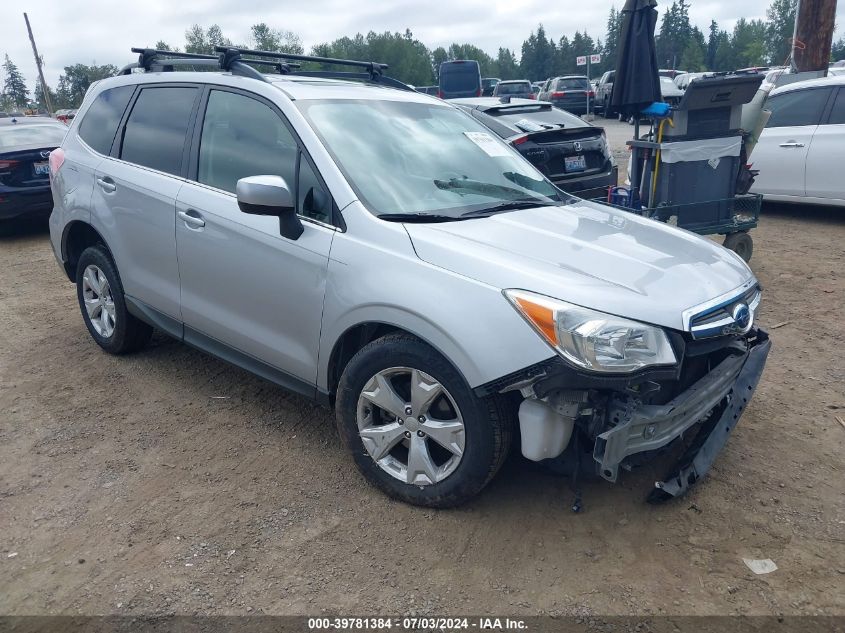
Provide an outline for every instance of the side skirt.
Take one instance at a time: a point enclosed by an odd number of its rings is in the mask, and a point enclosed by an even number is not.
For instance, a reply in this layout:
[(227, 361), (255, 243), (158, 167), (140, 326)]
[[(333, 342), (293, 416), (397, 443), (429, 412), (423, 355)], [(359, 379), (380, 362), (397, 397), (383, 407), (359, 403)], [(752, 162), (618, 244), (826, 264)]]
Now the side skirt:
[(324, 406), (330, 406), (330, 395), (319, 390), (314, 385), (291, 375), (250, 355), (244, 353), (218, 340), (208, 336), (170, 317), (131, 297), (125, 296), (127, 309), (134, 316), (174, 338), (191, 346), (291, 391), (307, 397)]

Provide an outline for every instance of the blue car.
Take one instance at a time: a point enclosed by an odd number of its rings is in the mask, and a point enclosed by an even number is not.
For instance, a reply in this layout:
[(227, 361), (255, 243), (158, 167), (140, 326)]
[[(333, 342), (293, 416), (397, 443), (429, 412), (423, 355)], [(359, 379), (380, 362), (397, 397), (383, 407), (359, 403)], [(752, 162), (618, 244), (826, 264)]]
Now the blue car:
[(68, 129), (65, 125), (47, 119), (35, 120), (8, 118), (0, 126), (0, 222), (25, 216), (48, 216), (52, 209), (52, 198), (49, 180), (49, 153), (60, 145)]

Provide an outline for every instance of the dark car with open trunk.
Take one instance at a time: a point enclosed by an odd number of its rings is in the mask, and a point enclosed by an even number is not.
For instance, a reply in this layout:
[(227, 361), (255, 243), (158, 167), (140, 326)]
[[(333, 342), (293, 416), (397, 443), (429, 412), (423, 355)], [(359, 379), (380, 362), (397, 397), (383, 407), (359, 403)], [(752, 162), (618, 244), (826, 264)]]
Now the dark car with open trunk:
[(608, 187), (618, 185), (618, 169), (610, 151), (603, 129), (592, 125), (573, 115), (554, 107), (551, 103), (512, 98), (508, 104), (494, 98), (455, 99), (454, 104), (466, 111), (512, 145), (560, 189), (584, 198), (600, 197), (607, 194)]

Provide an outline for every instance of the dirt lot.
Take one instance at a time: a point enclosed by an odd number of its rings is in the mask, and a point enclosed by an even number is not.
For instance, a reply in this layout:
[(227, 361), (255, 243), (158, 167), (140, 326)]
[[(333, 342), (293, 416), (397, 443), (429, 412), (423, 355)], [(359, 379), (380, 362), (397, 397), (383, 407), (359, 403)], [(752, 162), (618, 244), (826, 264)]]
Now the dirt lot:
[[(845, 614), (845, 459), (845, 425), (845, 365), (840, 347), (845, 336), (845, 211), (770, 207), (756, 233), (753, 267), (766, 288), (762, 324), (772, 326), (773, 351), (758, 393), (709, 477), (683, 500), (654, 508), (642, 503), (654, 473), (627, 475), (617, 487), (598, 481), (585, 485), (585, 514), (571, 514), (568, 482), (514, 457), (477, 502), (456, 511), (428, 511), (394, 503), (366, 485), (339, 444), (330, 412), (160, 335), (142, 354), (117, 359), (103, 354), (85, 332), (73, 289), (55, 264), (44, 227), (21, 227), (0, 238), (0, 613), (241, 614), (571, 614)], [(772, 558), (780, 569), (766, 576), (753, 575), (741, 558)]]

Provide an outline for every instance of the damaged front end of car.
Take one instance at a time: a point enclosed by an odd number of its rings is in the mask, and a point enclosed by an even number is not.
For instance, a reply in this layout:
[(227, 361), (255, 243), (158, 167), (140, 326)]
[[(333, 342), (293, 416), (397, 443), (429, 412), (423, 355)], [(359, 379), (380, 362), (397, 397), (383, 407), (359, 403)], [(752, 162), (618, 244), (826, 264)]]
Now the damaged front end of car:
[[(478, 388), (477, 395), (518, 391), (523, 398), (518, 412), (523, 456), (536, 462), (556, 458), (573, 445), (577, 454), (591, 453), (597, 475), (616, 483), (621, 470), (628, 470), (683, 442), (686, 450), (663, 480), (656, 482), (647, 499), (653, 503), (681, 496), (708, 471), (747, 406), (760, 379), (770, 348), (769, 336), (753, 324), (753, 315), (759, 305), (759, 287), (749, 293), (748, 289), (734, 299), (709, 307), (704, 319), (700, 313), (687, 316), (688, 331), (659, 330), (666, 343), (656, 339), (658, 329), (614, 317), (604, 318), (582, 308), (578, 315), (566, 305), (555, 301), (545, 329), (550, 343), (560, 354), (556, 357)], [(726, 311), (751, 303), (750, 317), (717, 326)], [(659, 362), (642, 361), (642, 366), (626, 373), (611, 371), (614, 362), (621, 364), (638, 357)], [(543, 317), (533, 305), (522, 309), (538, 331), (543, 331)], [(591, 348), (571, 337), (564, 329), (574, 332), (599, 341)], [(577, 351), (584, 363), (572, 362), (572, 357)], [(633, 355), (625, 351), (633, 339)]]

